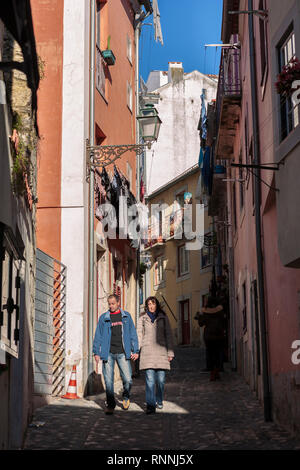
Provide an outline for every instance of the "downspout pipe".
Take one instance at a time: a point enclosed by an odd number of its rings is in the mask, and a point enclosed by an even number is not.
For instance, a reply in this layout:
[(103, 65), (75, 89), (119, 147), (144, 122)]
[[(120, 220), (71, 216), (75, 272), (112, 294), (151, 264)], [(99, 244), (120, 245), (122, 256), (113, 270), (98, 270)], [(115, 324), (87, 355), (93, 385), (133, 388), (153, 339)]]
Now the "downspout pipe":
[[(266, 325), (265, 298), (264, 271), (263, 265), (262, 246), (261, 209), (260, 211), (261, 201), (261, 192), (260, 181), (258, 178), (260, 172), (258, 168), (254, 170), (255, 179), (254, 184), (255, 214), (256, 246), (257, 252), (257, 276), (259, 296), (260, 323), (261, 337), (262, 361), (263, 390), (264, 410), (264, 415), (265, 421), (272, 421), (272, 409), (270, 385), (268, 355), (268, 347)], [(248, 15), (249, 42), (250, 62), (251, 93), (252, 115), (254, 164), (259, 165), (260, 161), (259, 134), (258, 117), (257, 86), (255, 54), (254, 29), (253, 22), (253, 13)], [(248, 0), (248, 10), (253, 11), (253, 0)]]
[[(135, 82), (135, 107), (136, 117), (139, 113), (139, 39), (141, 31), (142, 22), (152, 13), (152, 9), (145, 14), (143, 11), (135, 21), (135, 55), (136, 59)], [(139, 284), (140, 270), (140, 246), (138, 246), (137, 251), (136, 279), (136, 316), (135, 314), (136, 325), (138, 320), (140, 307), (140, 288)], [(140, 201), (140, 156), (138, 153), (136, 156), (136, 197), (138, 204)], [(140, 140), (139, 123), (136, 118), (136, 144), (140, 144)]]
[[(88, 301), (89, 305), (88, 312), (88, 371), (89, 377), (93, 370), (93, 361), (92, 350), (94, 326), (94, 170), (92, 166), (90, 167), (89, 182), (89, 278)], [(89, 144), (93, 147), (95, 138), (95, 87), (95, 27), (96, 5), (95, 0), (90, 0), (90, 77), (89, 115)], [(92, 162), (93, 156), (91, 155), (90, 159)]]
[[(139, 39), (141, 28), (141, 21), (137, 21), (135, 28), (135, 55), (136, 59), (135, 82), (135, 96), (136, 100), (135, 103), (135, 107), (136, 117), (139, 113)], [(137, 250), (136, 281), (136, 313), (135, 317), (136, 325), (139, 317), (140, 301), (139, 297), (140, 291), (139, 281), (140, 275), (140, 247), (139, 244)], [(140, 201), (140, 156), (138, 153), (136, 156), (136, 197), (138, 204)], [(135, 120), (136, 130), (136, 144), (139, 144), (140, 136), (139, 127), (139, 123), (137, 119)]]

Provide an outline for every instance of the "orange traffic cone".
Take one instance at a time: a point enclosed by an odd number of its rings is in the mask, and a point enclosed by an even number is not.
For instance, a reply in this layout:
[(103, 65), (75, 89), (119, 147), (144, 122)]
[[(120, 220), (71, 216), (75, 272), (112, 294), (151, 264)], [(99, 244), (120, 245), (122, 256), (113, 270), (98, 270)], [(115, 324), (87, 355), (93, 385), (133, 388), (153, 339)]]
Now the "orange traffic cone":
[(73, 365), (67, 393), (60, 398), (73, 399), (78, 399), (80, 398), (77, 394), (76, 372), (76, 365)]

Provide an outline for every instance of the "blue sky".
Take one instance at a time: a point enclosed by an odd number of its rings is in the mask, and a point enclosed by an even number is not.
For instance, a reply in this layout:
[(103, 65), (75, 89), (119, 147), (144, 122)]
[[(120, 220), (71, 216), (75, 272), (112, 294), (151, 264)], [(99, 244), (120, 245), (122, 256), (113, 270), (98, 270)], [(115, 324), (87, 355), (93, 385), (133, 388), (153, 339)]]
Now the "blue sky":
[[(203, 73), (218, 73), (220, 57), (220, 48), (210, 47), (205, 48), (204, 44), (221, 43), (221, 25), (223, 0), (158, 0), (164, 44), (163, 46), (154, 40), (154, 26), (143, 25), (140, 40), (140, 74), (146, 82), (151, 70), (168, 70), (168, 61), (178, 61), (183, 62), (183, 67), (185, 72), (190, 72), (196, 69)], [(152, 23), (152, 16), (143, 21), (146, 23)]]

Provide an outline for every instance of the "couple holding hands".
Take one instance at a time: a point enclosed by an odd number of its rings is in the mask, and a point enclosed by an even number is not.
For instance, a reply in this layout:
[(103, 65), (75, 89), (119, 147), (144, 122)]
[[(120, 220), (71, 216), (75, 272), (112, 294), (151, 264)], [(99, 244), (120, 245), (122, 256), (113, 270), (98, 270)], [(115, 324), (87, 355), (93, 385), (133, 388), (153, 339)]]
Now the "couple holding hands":
[(162, 409), (166, 369), (170, 371), (170, 364), (174, 356), (172, 334), (168, 318), (161, 308), (158, 300), (154, 297), (147, 297), (145, 304), (145, 311), (138, 320), (136, 329), (131, 316), (128, 312), (120, 308), (120, 301), (117, 295), (112, 294), (108, 298), (108, 304), (109, 310), (100, 316), (95, 334), (93, 346), (93, 353), (97, 363), (102, 359), (102, 370), (106, 388), (106, 414), (113, 414), (116, 403), (114, 393), (114, 372), (115, 362), (117, 362), (123, 384), (123, 409), (127, 410), (130, 405), (130, 394), (132, 383), (131, 359), (135, 361), (140, 358), (139, 370), (145, 370), (146, 392), (146, 414), (154, 414), (157, 408)]

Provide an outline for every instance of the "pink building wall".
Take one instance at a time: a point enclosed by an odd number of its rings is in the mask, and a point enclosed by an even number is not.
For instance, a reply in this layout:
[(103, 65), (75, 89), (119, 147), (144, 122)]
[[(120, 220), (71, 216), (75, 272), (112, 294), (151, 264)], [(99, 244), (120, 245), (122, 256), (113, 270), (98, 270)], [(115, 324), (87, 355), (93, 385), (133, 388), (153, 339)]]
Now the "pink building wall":
[[(261, 212), (263, 263), (265, 290), (265, 307), (269, 368), (273, 413), (274, 418), (294, 431), (299, 432), (300, 414), (299, 394), (300, 382), (300, 367), (292, 363), (292, 342), (300, 338), (299, 294), (300, 290), (300, 273), (297, 269), (284, 267), (279, 257), (276, 198), (276, 191), (261, 182)], [(246, 178), (245, 186), (244, 209), (240, 212), (240, 183), (236, 182), (236, 200), (237, 230), (233, 232), (235, 283), (237, 326), (236, 336), (238, 369), (244, 376), (253, 389), (256, 389), (258, 397), (262, 398), (261, 376), (255, 377), (256, 346), (254, 313), (251, 304), (251, 281), (257, 278), (257, 268), (255, 222), (252, 185), (253, 175), (247, 176), (247, 170), (243, 170), (242, 178)], [(254, 15), (254, 27), (256, 62), (259, 139), (261, 164), (275, 162), (274, 143), (275, 139), (273, 123), (275, 111), (271, 92), (277, 77), (272, 75), (270, 47), (268, 48), (266, 80), (262, 80), (259, 18)], [(250, 146), (253, 134), (252, 121), (248, 19), (248, 15), (239, 15), (239, 36), (241, 43), (241, 70), (242, 94), (239, 125), (236, 134), (234, 147), (235, 163), (239, 162), (240, 151), (242, 150), (242, 162), (246, 164), (245, 147), (245, 120), (248, 106), (248, 141)], [(247, 308), (247, 332), (243, 332), (242, 309), (242, 283), (246, 282)], [(275, 187), (275, 170), (262, 170), (260, 176), (269, 186)], [(235, 178), (240, 178), (239, 169), (231, 169), (231, 175)], [(239, 9), (247, 9), (248, 2), (240, 1)], [(254, 9), (259, 9), (259, 0), (254, 0), (253, 5)], [(272, 8), (270, 0), (266, 5), (267, 9)], [(253, 157), (249, 156), (249, 164)]]

